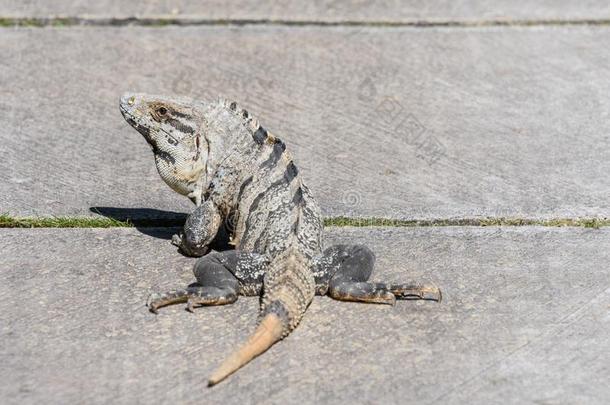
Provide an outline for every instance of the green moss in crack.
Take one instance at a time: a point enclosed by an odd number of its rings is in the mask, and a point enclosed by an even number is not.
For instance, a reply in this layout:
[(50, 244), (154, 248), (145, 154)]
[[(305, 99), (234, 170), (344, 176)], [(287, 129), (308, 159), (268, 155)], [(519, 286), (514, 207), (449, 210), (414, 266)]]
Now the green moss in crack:
[(15, 217), (5, 214), (0, 214), (0, 228), (102, 228), (125, 227), (130, 227), (133, 225), (128, 221), (120, 221), (110, 218), (86, 217), (68, 217), (64, 216), (52, 217)]

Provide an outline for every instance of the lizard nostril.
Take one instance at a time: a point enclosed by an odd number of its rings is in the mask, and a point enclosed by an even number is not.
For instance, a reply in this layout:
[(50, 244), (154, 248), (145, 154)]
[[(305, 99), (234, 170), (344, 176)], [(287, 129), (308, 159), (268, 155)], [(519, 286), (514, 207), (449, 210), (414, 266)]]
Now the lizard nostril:
[(129, 98), (127, 102), (128, 102), (128, 105), (134, 105), (135, 101), (135, 97), (133, 96)]

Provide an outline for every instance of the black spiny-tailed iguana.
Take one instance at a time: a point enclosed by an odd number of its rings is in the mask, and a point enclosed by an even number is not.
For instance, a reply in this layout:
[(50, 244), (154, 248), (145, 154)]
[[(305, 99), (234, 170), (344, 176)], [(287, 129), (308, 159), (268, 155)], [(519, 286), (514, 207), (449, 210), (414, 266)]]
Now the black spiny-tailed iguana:
[[(283, 142), (259, 125), (258, 121), (235, 103), (223, 100), (209, 103), (189, 99), (164, 97), (141, 94), (124, 94), (120, 101), (120, 109), (126, 121), (142, 134), (152, 149), (159, 174), (173, 190), (191, 199), (197, 208), (188, 216), (182, 233), (171, 241), (189, 256), (203, 256), (193, 267), (198, 286), (151, 296), (147, 304), (151, 312), (170, 304), (186, 302), (189, 310), (199, 306), (228, 304), (236, 301), (239, 295), (262, 295), (260, 322), (254, 334), (209, 377), (209, 385), (216, 384), (287, 335), (297, 326), (315, 294), (328, 295), (339, 300), (387, 304), (394, 304), (397, 299), (427, 299), (440, 301), (440, 291), (434, 286), (404, 284), (394, 285), (367, 282), (372, 272), (375, 255), (365, 246), (336, 245), (322, 251), (322, 237), (323, 225), (318, 205), (303, 180)], [(209, 253), (210, 245), (222, 226), (230, 224), (231, 241), (236, 250)]]

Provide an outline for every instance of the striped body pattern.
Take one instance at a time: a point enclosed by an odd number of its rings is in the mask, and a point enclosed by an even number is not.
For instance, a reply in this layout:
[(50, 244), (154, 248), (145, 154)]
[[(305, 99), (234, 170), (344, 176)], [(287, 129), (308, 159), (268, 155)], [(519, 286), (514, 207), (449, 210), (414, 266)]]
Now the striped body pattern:
[(283, 141), (270, 133), (235, 102), (221, 100), (210, 107), (209, 116), (226, 123), (235, 137), (232, 146), (213, 176), (205, 194), (205, 198), (224, 208), (223, 217), (230, 218), (232, 242), (237, 250), (265, 255), (270, 258), (270, 264), (264, 275), (265, 292), (262, 303), (262, 314), (273, 301), (279, 301), (287, 311), (287, 322), (282, 335), (286, 335), (297, 325), (315, 293), (314, 260), (321, 255), (322, 235), (323, 227), (319, 208), (310, 191), (304, 183), (291, 155)]

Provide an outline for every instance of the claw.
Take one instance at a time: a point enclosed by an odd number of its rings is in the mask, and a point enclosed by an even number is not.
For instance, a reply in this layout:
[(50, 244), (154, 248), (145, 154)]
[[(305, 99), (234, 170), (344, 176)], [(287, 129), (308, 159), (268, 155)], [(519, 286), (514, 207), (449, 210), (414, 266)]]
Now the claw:
[(433, 286), (428, 286), (430, 287), (426, 287), (422, 288), (422, 299), (425, 300), (430, 300), (435, 301), (440, 303), (442, 300), (442, 294), (441, 290), (437, 287)]
[(146, 302), (146, 306), (149, 310), (151, 312), (155, 314), (159, 314), (158, 313), (157, 309), (159, 308), (153, 303), (159, 298), (160, 298), (159, 294), (155, 293), (151, 293), (148, 297)]
[(171, 243), (176, 246), (179, 247), (183, 246), (182, 245), (182, 236), (178, 234), (174, 234), (172, 237)]
[(394, 286), (392, 291), (396, 296), (397, 298), (409, 300), (428, 300), (432, 301), (441, 302), (442, 298), (442, 294), (439, 288), (435, 286), (427, 285), (429, 286), (410, 286), (406, 287)]
[(155, 293), (150, 293), (147, 298), (145, 306), (146, 305), (148, 308), (157, 297), (158, 299), (159, 294)]
[(189, 298), (187, 302), (186, 310), (191, 313), (194, 313), (195, 306), (197, 303), (193, 299)]
[(151, 313), (157, 314), (159, 308), (169, 305), (181, 302), (186, 302), (188, 294), (186, 290), (176, 290), (161, 294), (155, 293), (151, 293), (147, 299), (146, 305)]

